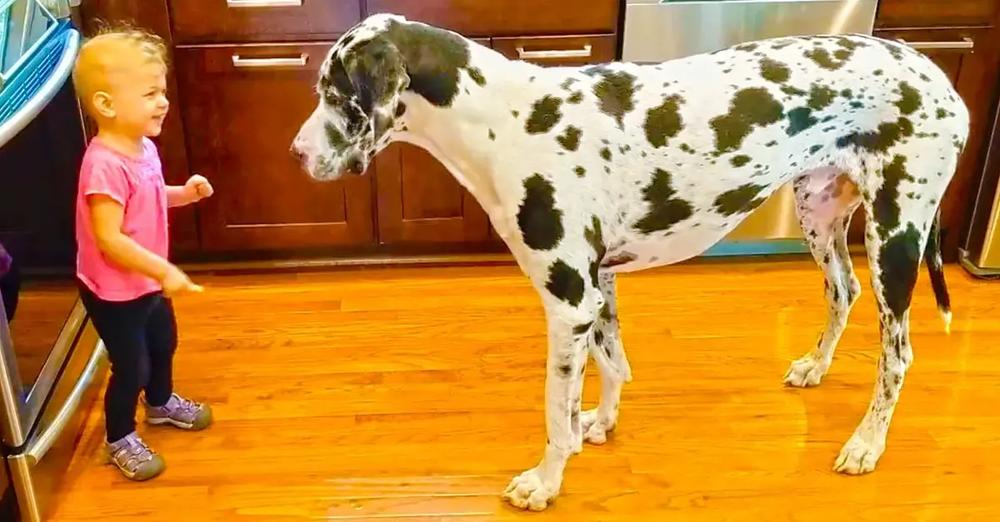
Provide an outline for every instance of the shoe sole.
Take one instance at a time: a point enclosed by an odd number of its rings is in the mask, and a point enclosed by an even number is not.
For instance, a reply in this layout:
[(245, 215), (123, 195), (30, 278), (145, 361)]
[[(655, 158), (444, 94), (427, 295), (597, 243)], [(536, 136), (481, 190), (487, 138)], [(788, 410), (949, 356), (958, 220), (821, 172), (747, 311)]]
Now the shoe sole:
[(146, 423), (153, 425), (164, 425), (169, 424), (181, 429), (187, 430), (198, 431), (203, 429), (208, 426), (209, 422), (202, 426), (196, 426), (195, 424), (182, 422), (168, 417), (156, 417), (154, 418), (146, 418)]

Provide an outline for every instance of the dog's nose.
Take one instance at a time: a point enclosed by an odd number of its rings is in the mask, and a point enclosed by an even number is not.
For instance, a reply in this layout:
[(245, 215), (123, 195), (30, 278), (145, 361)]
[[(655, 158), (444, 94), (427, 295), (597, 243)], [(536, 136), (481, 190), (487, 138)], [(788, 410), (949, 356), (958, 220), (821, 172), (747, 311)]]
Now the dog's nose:
[(304, 157), (303, 153), (293, 144), (290, 148), (289, 152), (293, 158), (302, 163)]

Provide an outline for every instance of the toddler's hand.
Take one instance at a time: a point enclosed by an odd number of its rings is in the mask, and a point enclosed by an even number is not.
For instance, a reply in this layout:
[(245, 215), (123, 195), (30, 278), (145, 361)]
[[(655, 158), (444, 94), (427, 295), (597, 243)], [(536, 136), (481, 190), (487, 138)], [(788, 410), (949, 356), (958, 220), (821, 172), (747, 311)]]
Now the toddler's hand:
[(203, 288), (193, 283), (184, 272), (175, 266), (171, 266), (161, 283), (164, 295), (169, 298), (185, 292), (192, 292), (199, 293), (203, 292)]
[(189, 178), (185, 184), (185, 189), (195, 202), (205, 198), (209, 197), (214, 193), (214, 189), (207, 179), (200, 175), (194, 175)]

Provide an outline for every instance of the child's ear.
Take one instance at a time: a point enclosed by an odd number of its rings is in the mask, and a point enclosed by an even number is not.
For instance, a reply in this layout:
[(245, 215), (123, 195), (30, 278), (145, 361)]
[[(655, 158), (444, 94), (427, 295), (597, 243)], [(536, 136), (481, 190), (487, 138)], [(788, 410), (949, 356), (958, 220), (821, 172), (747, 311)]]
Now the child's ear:
[(94, 92), (91, 102), (95, 112), (106, 118), (113, 118), (117, 115), (114, 106), (113, 99), (109, 93), (102, 91)]

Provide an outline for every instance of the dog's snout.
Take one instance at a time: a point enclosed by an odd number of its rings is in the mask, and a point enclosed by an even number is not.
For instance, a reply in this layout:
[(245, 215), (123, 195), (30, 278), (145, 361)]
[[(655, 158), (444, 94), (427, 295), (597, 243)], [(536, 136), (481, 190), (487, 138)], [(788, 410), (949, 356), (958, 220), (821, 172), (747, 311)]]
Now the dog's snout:
[(290, 155), (298, 161), (302, 162), (304, 158), (304, 155), (294, 142), (289, 149)]

